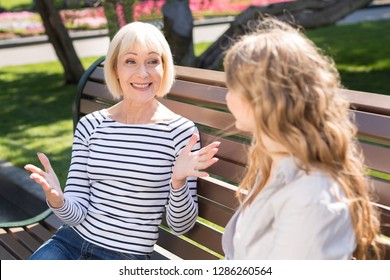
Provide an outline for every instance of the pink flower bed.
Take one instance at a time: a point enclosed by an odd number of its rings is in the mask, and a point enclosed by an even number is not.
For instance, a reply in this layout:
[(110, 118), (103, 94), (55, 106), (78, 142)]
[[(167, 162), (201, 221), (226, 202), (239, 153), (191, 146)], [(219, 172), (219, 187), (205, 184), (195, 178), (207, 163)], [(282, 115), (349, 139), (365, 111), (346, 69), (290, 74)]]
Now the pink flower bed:
[[(44, 29), (40, 16), (36, 13), (28, 12), (4, 12), (0, 14), (0, 34), (17, 35), (25, 35), (44, 34)], [(104, 10), (101, 6), (96, 8), (89, 8), (77, 10), (61, 10), (60, 15), (65, 25), (69, 30), (92, 29), (102, 29), (107, 27), (107, 20), (104, 14)], [(190, 0), (190, 8), (193, 14), (201, 14), (205, 12), (209, 14), (221, 12), (232, 12), (237, 14), (245, 9), (250, 5), (264, 5), (282, 2), (290, 1), (292, 0), (246, 0), (242, 1), (234, 0)], [(142, 20), (143, 18), (150, 18), (154, 17), (161, 18), (161, 8), (165, 4), (165, 0), (150, 0), (148, 1), (139, 1), (134, 8), (134, 16), (135, 20)]]

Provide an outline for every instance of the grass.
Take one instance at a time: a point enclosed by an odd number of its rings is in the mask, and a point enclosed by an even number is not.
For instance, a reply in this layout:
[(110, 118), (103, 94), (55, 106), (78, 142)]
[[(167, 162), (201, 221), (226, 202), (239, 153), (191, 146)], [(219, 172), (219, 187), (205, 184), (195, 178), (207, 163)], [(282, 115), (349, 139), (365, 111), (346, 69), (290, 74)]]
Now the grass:
[[(2, 124), (0, 128), (0, 159), (5, 159), (20, 167), (28, 163), (39, 164), (35, 153), (39, 151), (46, 153), (51, 159), (53, 167), (57, 172), (61, 183), (64, 184), (69, 166), (73, 129), (72, 124), (72, 104), (76, 91), (76, 86), (64, 86), (64, 81), (61, 65), (57, 62), (0, 68), (0, 82), (2, 86), (0, 93), (0, 103), (3, 104), (0, 116)], [(369, 23), (363, 23), (341, 26), (335, 26), (309, 31), (307, 35), (329, 54), (333, 55), (340, 71), (344, 85), (348, 88), (385, 94), (390, 94), (390, 86), (387, 81), (390, 76), (390, 50), (387, 46), (390, 42), (390, 21), (380, 21)], [(207, 48), (209, 44), (203, 43), (196, 46), (195, 51), (198, 56)], [(81, 59), (86, 69), (97, 57)]]
[(342, 82), (344, 86), (350, 89), (385, 94), (390, 96), (390, 87), (387, 81), (390, 76), (390, 21), (377, 21), (375, 22), (366, 22), (355, 24), (334, 26), (308, 31), (307, 34), (316, 44), (335, 60), (337, 67), (341, 75)]
[[(2, 107), (1, 116), (3, 124), (0, 128), (0, 158), (10, 161), (15, 165), (21, 167), (28, 163), (39, 164), (35, 152), (44, 152), (50, 157), (53, 167), (57, 172), (61, 183), (64, 184), (69, 166), (73, 130), (72, 117), (72, 104), (76, 91), (76, 85), (65, 85), (61, 65), (57, 62), (47, 63), (7, 67), (0, 68), (0, 80), (3, 88), (0, 94), (0, 104), (8, 104)], [(85, 68), (89, 66), (96, 58), (82, 59)]]

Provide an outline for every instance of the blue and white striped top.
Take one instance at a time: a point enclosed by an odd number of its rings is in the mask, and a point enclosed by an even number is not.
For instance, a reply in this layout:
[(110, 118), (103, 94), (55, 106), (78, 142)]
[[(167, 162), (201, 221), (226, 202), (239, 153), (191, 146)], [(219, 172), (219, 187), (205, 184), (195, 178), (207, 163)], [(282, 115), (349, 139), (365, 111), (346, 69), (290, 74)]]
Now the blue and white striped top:
[[(85, 239), (90, 242), (112, 250), (136, 254), (150, 254), (158, 237), (158, 227), (161, 223), (164, 211), (166, 211), (167, 223), (175, 234), (182, 234), (189, 230), (195, 223), (198, 212), (196, 192), (196, 178), (189, 177), (184, 187), (178, 190), (173, 190), (170, 185), (172, 170), (176, 158), (193, 133), (197, 131), (194, 123), (183, 117), (179, 116), (167, 123), (143, 124), (130, 125), (120, 123), (109, 118), (104, 110), (100, 110), (85, 116), (79, 121), (75, 131), (71, 164), (64, 193), (65, 197), (65, 205), (52, 211), (66, 223), (70, 225)], [(193, 150), (200, 150), (200, 143), (197, 143)]]

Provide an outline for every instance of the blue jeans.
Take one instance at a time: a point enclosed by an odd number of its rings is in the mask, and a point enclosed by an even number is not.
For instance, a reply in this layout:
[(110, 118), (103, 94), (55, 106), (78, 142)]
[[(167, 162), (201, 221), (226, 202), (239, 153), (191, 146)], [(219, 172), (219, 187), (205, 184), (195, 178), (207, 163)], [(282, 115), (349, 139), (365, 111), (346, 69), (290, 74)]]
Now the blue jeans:
[(146, 260), (150, 259), (150, 255), (129, 254), (104, 248), (86, 241), (69, 226), (64, 224), (58, 231), (35, 252), (30, 256), (29, 260)]

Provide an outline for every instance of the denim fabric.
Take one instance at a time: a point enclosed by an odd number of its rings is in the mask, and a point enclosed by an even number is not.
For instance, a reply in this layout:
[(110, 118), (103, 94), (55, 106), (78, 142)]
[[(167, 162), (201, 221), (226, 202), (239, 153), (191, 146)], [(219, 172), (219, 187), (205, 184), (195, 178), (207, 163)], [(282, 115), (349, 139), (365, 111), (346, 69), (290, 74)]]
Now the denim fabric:
[(146, 260), (150, 259), (150, 255), (142, 255), (125, 253), (104, 248), (86, 241), (81, 237), (68, 225), (63, 225), (56, 233), (35, 252), (30, 256), (29, 260)]

